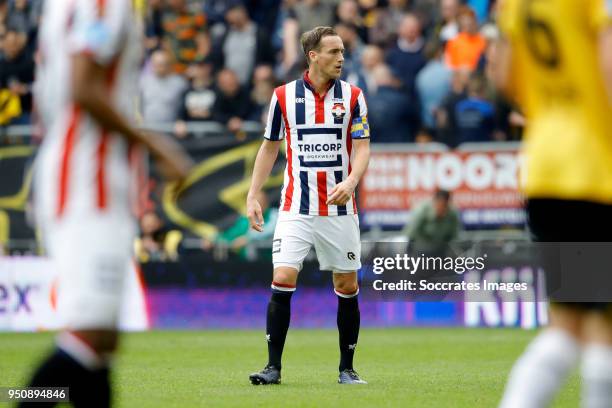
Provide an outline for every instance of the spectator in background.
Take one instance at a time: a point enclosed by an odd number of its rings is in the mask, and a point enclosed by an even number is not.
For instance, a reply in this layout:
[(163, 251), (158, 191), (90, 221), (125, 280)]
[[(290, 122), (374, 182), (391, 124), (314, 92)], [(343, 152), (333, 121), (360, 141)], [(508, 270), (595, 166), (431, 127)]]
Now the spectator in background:
[(483, 23), (487, 18), (489, 14), (489, 10), (491, 6), (491, 0), (467, 0), (467, 4), (474, 10), (477, 18), (478, 23)]
[(249, 221), (246, 215), (241, 215), (233, 225), (219, 235), (215, 243), (216, 245), (223, 244), (229, 247), (231, 251), (238, 254), (241, 259), (246, 260), (253, 259), (257, 255), (265, 256), (271, 260), (270, 248), (263, 248), (259, 251), (255, 252), (256, 248), (253, 248), (253, 252), (249, 253), (248, 248), (249, 244), (271, 240), (273, 236), (278, 216), (278, 208), (270, 207), (268, 198), (264, 191), (260, 191), (256, 197), (261, 206), (264, 223), (262, 233), (249, 228)]
[(375, 67), (371, 73), (376, 84), (376, 92), (371, 93), (368, 98), (368, 114), (370, 127), (374, 136), (373, 143), (404, 143), (414, 141), (414, 133), (418, 125), (418, 119), (415, 121), (414, 102), (400, 87), (399, 82), (393, 75), (389, 67), (383, 64)]
[(181, 75), (175, 74), (172, 70), (169, 56), (167, 52), (163, 50), (158, 50), (153, 53), (151, 57), (151, 71), (144, 74), (141, 78), (140, 90), (141, 94), (141, 107), (144, 122), (148, 124), (155, 123), (173, 123), (177, 120), (180, 109), (182, 105), (182, 97), (188, 86), (187, 82)]
[(28, 37), (32, 39), (32, 46), (35, 41), (35, 35), (37, 31), (39, 17), (41, 11), (39, 2), (35, 2), (31, 0), (15, 0), (8, 3), (10, 5), (6, 22), (7, 28), (21, 33), (25, 33)]
[(154, 261), (160, 262), (175, 261), (178, 259), (180, 243), (183, 237), (181, 232), (177, 230), (172, 230), (165, 226), (160, 217), (153, 211), (147, 211), (142, 216), (140, 220), (140, 236), (134, 241), (134, 251), (137, 259), (140, 263), (144, 263)]
[(458, 143), (456, 110), (456, 106), (459, 101), (465, 98), (466, 94), (465, 92), (470, 73), (469, 69), (466, 68), (453, 71), (451, 82), (451, 92), (445, 97), (440, 106), (435, 112), (436, 120), (436, 127), (438, 131), (436, 139), (452, 148), (456, 147)]
[(372, 93), (376, 91), (377, 85), (374, 79), (373, 74), (374, 68), (384, 63), (384, 53), (380, 47), (372, 45), (366, 45), (361, 53), (361, 62), (360, 71), (347, 75), (347, 81), (352, 84), (357, 85), (364, 93), (367, 98)]
[(260, 65), (254, 70), (253, 79), (253, 87), (251, 93), (251, 99), (253, 107), (248, 119), (260, 122), (265, 125), (267, 121), (267, 115), (269, 104), (275, 89), (276, 84), (273, 69), (270, 65)]
[(0, 38), (6, 33), (7, 29), (7, 22), (9, 11), (9, 0), (0, 0)]
[(411, 6), (411, 11), (416, 15), (420, 22), (422, 27), (428, 27), (433, 24), (433, 20), (435, 17), (439, 8), (439, 4), (440, 0), (410, 0)]
[(332, 26), (334, 22), (334, 5), (321, 0), (303, 0), (299, 1), (291, 0), (284, 0), (284, 4), (287, 8), (287, 17), (283, 24), (283, 56), (279, 74), (281, 80), (287, 79), (292, 80), (306, 68), (306, 63), (299, 42), (300, 34), (318, 26)]
[(423, 52), (425, 42), (421, 32), (421, 25), (417, 17), (413, 14), (408, 14), (403, 18), (398, 30), (398, 39), (396, 44), (388, 53), (386, 59), (395, 76), (401, 80), (407, 92), (412, 97), (415, 92), (415, 79), (417, 74), (424, 66), (426, 62)]
[(231, 3), (226, 0), (206, 0), (204, 3), (204, 11), (207, 17), (210, 26), (220, 25), (225, 23), (225, 17), (228, 7)]
[(436, 40), (443, 42), (449, 41), (455, 38), (459, 33), (458, 14), (460, 5), (459, 0), (440, 0), (440, 20), (434, 27), (434, 35)]
[(377, 45), (383, 48), (387, 48), (391, 45), (397, 34), (397, 29), (400, 25), (403, 17), (409, 10), (409, 0), (389, 0), (388, 5), (384, 7), (380, 6), (376, 8), (375, 15), (375, 21), (372, 25), (369, 31), (369, 37), (370, 43)]
[(473, 75), (468, 82), (468, 93), (467, 97), (457, 103), (455, 108), (459, 140), (460, 143), (471, 142), (480, 142), (491, 141), (495, 125), (495, 112), (493, 104), (485, 99), (485, 95), (486, 85), (483, 77), (479, 75)]
[(290, 11), (290, 17), (298, 23), (298, 35), (317, 26), (333, 26), (335, 13), (335, 5), (333, 2), (322, 0), (301, 0), (296, 2)]
[(449, 244), (458, 237), (461, 227), (461, 223), (459, 214), (455, 207), (451, 204), (451, 196), (449, 192), (444, 190), (437, 190), (432, 199), (424, 202), (411, 211), (411, 221), (403, 228), (403, 233), (409, 237), (411, 252), (416, 255), (437, 256), (443, 257), (447, 255)]
[(164, 14), (162, 23), (164, 34), (164, 47), (172, 55), (174, 63), (173, 69), (176, 73), (183, 74), (189, 65), (197, 60), (207, 56), (210, 50), (210, 43), (206, 28), (206, 18), (203, 12), (193, 12), (187, 7), (186, 0), (166, 0), (171, 9)]
[(338, 35), (341, 39), (345, 48), (343, 68), (343, 79), (350, 75), (356, 75), (361, 69), (361, 56), (364, 45), (362, 41), (358, 35), (356, 26), (348, 23), (340, 22), (334, 27)]
[(461, 6), (459, 13), (459, 23), (460, 33), (446, 44), (446, 63), (451, 69), (468, 68), (473, 71), (477, 68), (482, 55), (486, 47), (486, 40), (478, 31), (478, 24), (474, 11), (467, 6)]
[(436, 41), (429, 44), (426, 48), (426, 54), (429, 61), (425, 67), (417, 74), (416, 83), (417, 93), (419, 97), (421, 109), (421, 117), (423, 125), (428, 128), (435, 128), (435, 112), (451, 89), (451, 85), (452, 71), (443, 63), (443, 57), (444, 51), (443, 46)]
[[(5, 97), (13, 98), (17, 97), (19, 100), (19, 110), (14, 113), (20, 112), (20, 115), (12, 118), (8, 124), (29, 124), (32, 107), (32, 84), (34, 80), (34, 75), (35, 67), (33, 57), (26, 47), (27, 37), (25, 33), (9, 29), (4, 36), (2, 49), (0, 55), (0, 89), (4, 89)], [(4, 108), (0, 106), (0, 111)]]
[(337, 9), (337, 23), (343, 23), (349, 25), (354, 26), (356, 33), (360, 37), (361, 42), (366, 43), (368, 42), (368, 31), (364, 24), (364, 22), (359, 9), (359, 4), (354, 0), (341, 0)]
[(252, 19), (258, 26), (263, 27), (270, 31), (276, 21), (279, 10), (282, 0), (259, 0), (255, 1), (246, 1), (245, 4), (247, 6), (248, 12)]
[(145, 25), (145, 39), (144, 43), (147, 54), (149, 54), (160, 47), (164, 33), (163, 24), (163, 0), (149, 0), (148, 5), (145, 10), (145, 19), (144, 17)]
[(264, 29), (257, 26), (254, 22), (250, 20), (247, 10), (242, 3), (235, 2), (226, 10), (225, 17), (228, 25), (228, 29), (220, 40), (215, 53), (220, 60), (217, 66), (222, 66), (233, 71), (237, 76), (242, 86), (248, 86), (255, 66), (262, 63), (272, 63), (274, 59), (268, 39), (269, 36)]
[(281, 51), (283, 47), (284, 40), (283, 35), (283, 30), (285, 23), (289, 17), (289, 11), (292, 7), (296, 0), (281, 0), (281, 4), (275, 15), (276, 20), (270, 25), (270, 39), (271, 45), (275, 53)]
[(175, 125), (175, 133), (177, 137), (182, 138), (187, 135), (187, 127), (186, 122), (191, 121), (205, 121), (212, 120), (212, 109), (216, 99), (216, 95), (213, 84), (213, 65), (210, 57), (194, 63), (189, 70), (191, 78), (191, 82), (189, 87), (182, 96), (182, 105), (179, 114), (179, 119)]
[(415, 143), (420, 144), (426, 144), (430, 143), (435, 141), (434, 140), (433, 133), (431, 128), (422, 127), (417, 133), (415, 139)]
[(245, 88), (241, 86), (237, 76), (234, 72), (228, 69), (224, 69), (217, 74), (217, 86), (218, 88), (215, 103), (213, 107), (213, 120), (226, 125), (229, 131), (238, 135), (238, 133), (242, 127), (244, 121), (249, 115), (252, 107), (249, 94)]
[(499, 1), (495, 1), (495, 2), (491, 4), (489, 9), (488, 18), (481, 24), (480, 31), (481, 33), (490, 44), (499, 38), (499, 28), (497, 22), (497, 18), (499, 7)]

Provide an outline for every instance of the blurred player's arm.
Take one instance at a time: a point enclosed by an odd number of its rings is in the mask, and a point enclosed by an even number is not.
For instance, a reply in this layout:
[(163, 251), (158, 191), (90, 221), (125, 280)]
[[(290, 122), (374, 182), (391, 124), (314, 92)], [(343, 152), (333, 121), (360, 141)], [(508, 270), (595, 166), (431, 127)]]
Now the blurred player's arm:
[(512, 78), (516, 73), (513, 72), (512, 47), (511, 43), (520, 27), (524, 18), (521, 13), (518, 1), (506, 0), (499, 2), (497, 23), (499, 28), (499, 37), (490, 47), (487, 51), (487, 55), (488, 63), (486, 69), (486, 75), (499, 91), (503, 93), (507, 99), (516, 102), (516, 95), (513, 95), (512, 88)]
[(351, 172), (347, 178), (347, 179), (338, 184), (330, 191), (330, 195), (327, 201), (327, 205), (345, 205), (351, 197), (360, 180), (367, 169), (370, 156), (370, 142), (369, 138), (364, 138), (362, 139), (353, 139), (353, 157), (351, 163)]
[(496, 87), (498, 89), (508, 98), (513, 99), (510, 75), (512, 60), (512, 48), (510, 43), (507, 39), (502, 37), (494, 44), (490, 55), (491, 59), (487, 70), (487, 74), (490, 80), (492, 80)]
[(612, 25), (607, 25), (601, 32), (599, 36), (599, 48), (600, 60), (604, 81), (605, 83), (610, 104), (612, 107)]
[(128, 123), (115, 109), (112, 105), (107, 90), (108, 67), (101, 65), (96, 62), (85, 53), (77, 53), (72, 58), (72, 96), (75, 103), (94, 118), (101, 126), (111, 132), (119, 134), (131, 142), (140, 144), (146, 147), (157, 160), (161, 170), (166, 177), (173, 179), (182, 179), (186, 177), (192, 164), (191, 159), (186, 155), (178, 144), (166, 136), (149, 133), (145, 134), (131, 127)]
[(264, 184), (271, 172), (279, 152), (280, 146), (280, 141), (272, 141), (265, 138), (256, 157), (254, 166), (251, 184), (247, 197), (247, 216), (249, 221), (250, 227), (257, 231), (262, 232), (264, 221), (261, 206), (256, 197), (261, 190)]

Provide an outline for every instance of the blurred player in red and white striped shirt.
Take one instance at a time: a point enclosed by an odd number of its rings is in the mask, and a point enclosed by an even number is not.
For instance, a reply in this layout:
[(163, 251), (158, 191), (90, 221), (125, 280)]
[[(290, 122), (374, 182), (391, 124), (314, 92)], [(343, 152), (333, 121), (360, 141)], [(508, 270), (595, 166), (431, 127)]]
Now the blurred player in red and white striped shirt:
[(334, 289), (338, 297), (338, 326), (340, 338), (340, 383), (364, 383), (353, 369), (353, 357), (359, 333), (359, 318), (357, 272), (360, 267), (360, 233), (354, 191), (368, 164), (370, 152), (366, 102), (361, 90), (339, 79), (343, 64), (344, 45), (336, 32), (331, 27), (317, 27), (301, 36), (302, 46), (310, 67), (302, 78), (277, 88), (272, 98), (265, 135), (255, 163), (252, 182), (247, 201), (247, 209), (252, 228), (261, 231), (263, 222), (260, 205), (255, 198), (269, 175), (279, 152), (281, 139), (286, 141), (287, 166), (285, 171), (279, 216), (273, 242), (273, 259), (274, 267), (271, 298), (267, 316), (268, 364), (261, 372), (252, 374), (250, 379), (253, 384), (280, 383), (281, 357), (290, 318), (290, 301), (304, 259), (313, 245), (316, 250), (321, 270), (333, 270)]
[(137, 78), (140, 69), (142, 41), (130, 0), (53, 0), (45, 3), (39, 42), (40, 63), (38, 67), (36, 96), (44, 130), (44, 139), (37, 159), (35, 193), (38, 219), (49, 255), (54, 259), (59, 270), (58, 311), (65, 330), (57, 338), (57, 349), (41, 364), (31, 381), (30, 386), (68, 386), (74, 406), (107, 406), (111, 403), (108, 370), (109, 358), (117, 347), (117, 325), (122, 289), (132, 256), (131, 252), (136, 226), (133, 209), (135, 170), (133, 160), (137, 148), (145, 148), (156, 158), (163, 174), (175, 180), (187, 176), (191, 161), (172, 140), (161, 135), (143, 134), (132, 127), (129, 118), (135, 118), (134, 112)]

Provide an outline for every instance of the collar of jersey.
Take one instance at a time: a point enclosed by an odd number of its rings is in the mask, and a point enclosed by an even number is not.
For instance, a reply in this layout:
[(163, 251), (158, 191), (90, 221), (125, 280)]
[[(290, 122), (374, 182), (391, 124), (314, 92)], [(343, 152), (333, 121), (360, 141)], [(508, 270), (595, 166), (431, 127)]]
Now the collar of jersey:
[[(308, 88), (315, 96), (319, 96), (316, 92), (312, 83), (309, 77), (309, 72), (310, 71), (306, 70), (303, 76), (304, 83), (306, 88)], [(330, 80), (325, 94), (322, 98), (326, 96), (328, 91), (334, 86), (336, 80)]]

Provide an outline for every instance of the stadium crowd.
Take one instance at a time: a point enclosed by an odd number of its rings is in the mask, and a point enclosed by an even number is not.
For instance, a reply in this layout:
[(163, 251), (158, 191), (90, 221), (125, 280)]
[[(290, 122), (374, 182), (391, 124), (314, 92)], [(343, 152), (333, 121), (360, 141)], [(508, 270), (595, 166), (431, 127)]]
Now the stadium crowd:
[[(453, 147), (461, 143), (519, 139), (523, 118), (495, 94), (487, 79), (487, 57), (498, 34), (495, 24), (496, 0), (256, 0), (242, 2), (235, 0), (136, 0), (143, 17), (145, 54), (142, 72), (139, 100), (142, 119), (147, 124), (172, 124), (177, 137), (190, 137), (187, 124), (191, 121), (210, 121), (220, 123), (238, 137), (245, 121), (263, 122), (274, 87), (299, 76), (305, 68), (305, 60), (299, 45), (299, 36), (304, 31), (318, 25), (333, 25), (344, 42), (346, 50), (343, 78), (364, 89), (369, 107), (369, 117), (374, 143), (439, 141)], [(32, 122), (32, 91), (35, 74), (36, 35), (43, 0), (0, 0), (0, 125), (27, 124)]]

